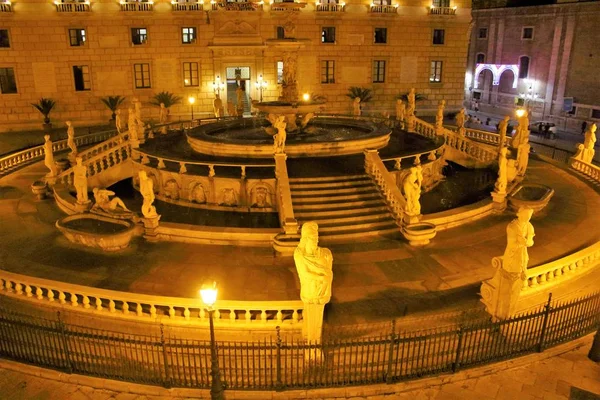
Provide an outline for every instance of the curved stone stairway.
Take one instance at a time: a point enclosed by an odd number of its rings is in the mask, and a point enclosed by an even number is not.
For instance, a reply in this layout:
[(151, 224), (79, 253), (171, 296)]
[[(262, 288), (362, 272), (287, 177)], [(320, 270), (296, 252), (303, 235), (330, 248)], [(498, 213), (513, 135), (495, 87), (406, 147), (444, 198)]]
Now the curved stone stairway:
[(365, 174), (326, 177), (319, 177), (289, 178), (294, 214), (300, 225), (308, 221), (318, 222), (320, 239), (325, 242), (330, 242), (370, 236), (394, 236), (400, 233), (399, 227), (389, 212), (387, 207), (377, 188), (369, 176)]

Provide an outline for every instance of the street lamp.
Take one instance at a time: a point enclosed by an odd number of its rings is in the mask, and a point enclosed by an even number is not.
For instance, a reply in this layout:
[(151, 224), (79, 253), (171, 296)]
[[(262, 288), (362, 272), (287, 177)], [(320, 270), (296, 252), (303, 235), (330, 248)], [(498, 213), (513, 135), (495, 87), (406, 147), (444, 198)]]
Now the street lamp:
[(257, 89), (259, 90), (259, 94), (260, 102), (264, 101), (263, 100), (263, 90), (266, 89), (267, 85), (267, 82), (263, 80), (263, 78), (262, 74), (260, 74), (256, 82)]
[(302, 97), (302, 98), (304, 102), (308, 102), (310, 99), (310, 94), (308, 93), (304, 93)]
[(218, 75), (217, 74), (216, 79), (212, 84), (213, 90), (216, 95), (220, 96), (220, 91), (224, 89), (225, 85), (221, 80), (220, 75)]
[(213, 306), (216, 301), (218, 292), (216, 282), (211, 283), (213, 284), (204, 284), (200, 290), (200, 294), (203, 302), (206, 306), (209, 314), (209, 321), (211, 345), (211, 374), (212, 378), (210, 394), (211, 393), (211, 400), (224, 400), (223, 390), (224, 391), (220, 376), (220, 373), (217, 354), (217, 349), (215, 340), (213, 316), (214, 312)]
[(194, 118), (194, 108), (193, 108), (195, 101), (196, 100), (194, 96), (189, 96), (188, 99), (188, 101), (191, 107), (191, 119), (193, 122)]

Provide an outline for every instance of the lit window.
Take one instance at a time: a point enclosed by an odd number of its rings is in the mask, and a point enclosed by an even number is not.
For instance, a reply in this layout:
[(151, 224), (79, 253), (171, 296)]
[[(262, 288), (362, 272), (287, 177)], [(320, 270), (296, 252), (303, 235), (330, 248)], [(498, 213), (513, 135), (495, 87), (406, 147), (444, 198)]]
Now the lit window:
[(135, 45), (141, 45), (146, 43), (148, 38), (147, 32), (147, 28), (132, 28), (131, 31), (131, 36), (132, 44)]
[(433, 0), (432, 5), (435, 7), (450, 7), (450, 0)]
[(521, 56), (519, 60), (519, 77), (520, 79), (524, 79), (528, 77), (528, 74), (530, 59), (528, 56)]
[(433, 32), (433, 44), (436, 45), (443, 45), (445, 40), (445, 30), (441, 29), (434, 29)]
[(383, 44), (387, 43), (387, 28), (375, 28), (374, 33), (374, 43), (379, 44)]
[(488, 28), (480, 28), (478, 34), (478, 38), (481, 39), (487, 39), (488, 33)]
[(335, 43), (335, 27), (323, 27), (322, 30), (322, 43)]
[(147, 63), (143, 63), (141, 64), (134, 64), (134, 70), (135, 88), (139, 89), (146, 88), (151, 88), (150, 75), (150, 65)]
[(435, 83), (440, 83), (442, 80), (442, 68), (443, 62), (441, 61), (431, 61), (430, 78), (430, 82)]
[(283, 71), (284, 65), (283, 61), (277, 61), (276, 65), (277, 77), (277, 84), (282, 84), (283, 82)]
[(69, 29), (69, 38), (70, 46), (75, 47), (84, 45), (86, 40), (86, 30), (84, 29)]
[(335, 83), (335, 61), (333, 60), (324, 60), (322, 61), (321, 62), (321, 84)]
[(79, 66), (73, 66), (73, 71), (75, 90), (78, 91), (89, 91), (91, 88), (89, 67), (86, 65), (81, 65)]
[(194, 27), (186, 27), (182, 28), (182, 43), (185, 44), (191, 44), (196, 42), (196, 28)]
[(385, 81), (385, 77), (386, 61), (384, 60), (374, 60), (373, 63), (372, 78), (372, 82), (375, 83), (384, 83)]
[(13, 68), (0, 68), (0, 94), (12, 94), (17, 93), (17, 89), (15, 76)]
[(532, 27), (524, 27), (522, 31), (522, 39), (525, 40), (532, 40), (534, 35), (534, 28)]
[(183, 65), (184, 87), (195, 87), (199, 86), (199, 82), (198, 63), (196, 62), (184, 62)]
[(9, 48), (10, 46), (10, 42), (8, 30), (4, 29), (0, 29), (0, 48)]
[(478, 53), (476, 56), (476, 63), (479, 64), (485, 63), (485, 54), (482, 53)]

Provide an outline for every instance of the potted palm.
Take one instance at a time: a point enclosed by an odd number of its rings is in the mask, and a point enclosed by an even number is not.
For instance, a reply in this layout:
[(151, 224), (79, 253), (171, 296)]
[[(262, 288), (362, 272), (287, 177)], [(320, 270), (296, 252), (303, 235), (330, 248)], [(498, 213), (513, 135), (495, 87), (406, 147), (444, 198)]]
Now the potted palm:
[(368, 88), (351, 86), (353, 87), (350, 87), (346, 96), (352, 99), (353, 101), (356, 97), (360, 98), (361, 103), (365, 103), (369, 102), (372, 98), (372, 90)]
[(162, 91), (154, 95), (152, 101), (151, 99), (150, 104), (160, 107), (162, 103), (167, 110), (167, 120), (170, 113), (169, 108), (174, 105), (181, 103), (182, 98), (170, 92), (166, 91)]
[[(409, 92), (405, 92), (407, 93), (399, 94), (396, 98), (405, 101), (403, 102), (408, 102), (408, 96)], [(428, 98), (424, 95), (419, 93), (416, 93), (415, 96), (415, 102), (422, 101), (420, 100), (425, 100)]]
[(112, 113), (110, 122), (114, 122), (116, 118), (116, 112), (117, 110), (126, 99), (126, 97), (122, 96), (108, 96), (100, 99), (103, 103)]
[(44, 117), (44, 121), (43, 128), (47, 130), (52, 128), (52, 125), (50, 121), (49, 115), (53, 108), (55, 107), (56, 103), (55, 101), (49, 98), (42, 98), (36, 103), (31, 103), (31, 105), (39, 111)]

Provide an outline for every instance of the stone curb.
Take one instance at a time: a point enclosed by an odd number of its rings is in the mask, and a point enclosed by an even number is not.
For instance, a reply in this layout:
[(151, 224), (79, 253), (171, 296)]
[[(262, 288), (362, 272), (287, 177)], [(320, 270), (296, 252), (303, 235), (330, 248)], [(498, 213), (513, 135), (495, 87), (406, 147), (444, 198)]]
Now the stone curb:
[[(520, 367), (578, 349), (591, 343), (595, 334), (591, 333), (583, 337), (547, 350), (542, 353), (536, 353), (509, 360), (471, 369), (467, 369), (454, 374), (448, 374), (406, 382), (397, 383), (389, 385), (383, 384), (304, 390), (290, 390), (281, 392), (269, 391), (250, 391), (226, 390), (226, 396), (228, 400), (241, 399), (283, 400), (306, 399), (328, 399), (365, 398), (369, 396), (376, 396), (383, 397), (416, 390), (422, 390), (442, 385), (480, 377), (493, 374), (497, 372)], [(210, 399), (210, 391), (205, 389), (167, 388), (132, 383), (75, 374), (69, 374), (3, 359), (0, 359), (0, 368), (45, 379), (110, 391), (140, 395), (206, 399)]]

